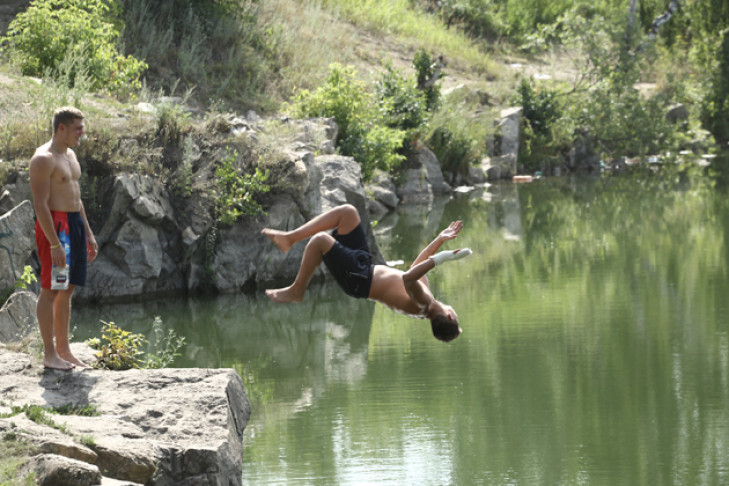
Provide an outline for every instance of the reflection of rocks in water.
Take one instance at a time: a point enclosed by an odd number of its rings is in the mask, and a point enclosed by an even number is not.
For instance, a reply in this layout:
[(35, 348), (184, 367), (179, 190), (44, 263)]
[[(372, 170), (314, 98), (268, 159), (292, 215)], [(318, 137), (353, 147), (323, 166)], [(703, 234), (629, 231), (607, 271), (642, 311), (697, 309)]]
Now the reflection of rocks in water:
[[(519, 199), (518, 188), (516, 184), (508, 183), (500, 183), (489, 186), (487, 191), (483, 194), (476, 192), (472, 193), (473, 198), (480, 198), (488, 203), (486, 210), (490, 227), (501, 229), (506, 240), (515, 241), (521, 240), (523, 235), (523, 229), (521, 215), (521, 207)], [(488, 197), (484, 196), (488, 193)]]
[(420, 250), (432, 240), (450, 221), (442, 222), (445, 207), (451, 199), (450, 197), (439, 197), (422, 204), (414, 204), (400, 205), (397, 210), (390, 213), (374, 227), (374, 232), (384, 258), (389, 261), (401, 259), (408, 263), (413, 261), (417, 256)]
[(80, 340), (97, 335), (101, 325), (100, 320), (113, 321), (126, 330), (150, 336), (155, 315), (161, 317), (164, 329), (172, 329), (187, 340), (182, 356), (175, 365), (181, 366), (227, 367), (237, 363), (260, 359), (277, 363), (276, 367), (284, 370), (307, 366), (333, 376), (342, 374), (326, 361), (330, 356), (347, 367), (348, 353), (365, 358), (375, 304), (366, 300), (349, 298), (334, 284), (312, 284), (303, 303), (295, 304), (275, 304), (262, 294), (248, 295), (238, 294), (184, 299), (179, 298), (130, 304), (117, 304), (103, 307), (87, 306), (74, 310), (75, 318), (84, 327), (77, 333)]

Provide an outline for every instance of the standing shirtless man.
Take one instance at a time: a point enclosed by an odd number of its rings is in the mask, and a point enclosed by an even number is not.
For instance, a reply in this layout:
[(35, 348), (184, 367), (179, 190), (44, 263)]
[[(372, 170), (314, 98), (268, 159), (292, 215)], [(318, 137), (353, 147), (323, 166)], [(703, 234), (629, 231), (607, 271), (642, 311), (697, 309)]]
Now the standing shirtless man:
[[(53, 135), (51, 140), (37, 149), (30, 162), (29, 172), (36, 216), (36, 239), (41, 267), (41, 291), (37, 301), (37, 316), (44, 348), (44, 364), (46, 368), (67, 370), (76, 367), (89, 367), (72, 354), (69, 341), (69, 329), (71, 309), (71, 298), (76, 285), (85, 285), (87, 261), (92, 262), (97, 254), (98, 246), (89, 226), (81, 199), (79, 181), (81, 174), (81, 168), (72, 147), (77, 146), (85, 130), (83, 113), (76, 108), (66, 107), (57, 110), (54, 114), (52, 123)], [(66, 267), (67, 256), (59, 237), (59, 232), (67, 232), (70, 242), (68, 288), (64, 290), (51, 290), (51, 266)]]
[[(294, 282), (288, 287), (267, 290), (266, 295), (275, 302), (301, 302), (311, 278), (322, 260), (345, 292), (352, 297), (369, 299), (383, 304), (397, 311), (414, 317), (430, 319), (433, 333), (436, 338), (446, 342), (455, 339), (462, 332), (456, 313), (453, 308), (436, 300), (430, 290), (426, 273), (442, 262), (463, 258), (471, 254), (470, 248), (435, 253), (444, 242), (456, 238), (463, 227), (461, 220), (453, 222), (436, 237), (419, 255), (407, 272), (383, 265), (372, 265), (364, 229), (355, 206), (344, 204), (324, 213), (292, 231), (282, 231), (265, 228), (261, 233), (273, 241), (285, 254), (295, 243), (312, 236), (306, 246), (299, 270)], [(331, 234), (325, 231), (333, 230)]]

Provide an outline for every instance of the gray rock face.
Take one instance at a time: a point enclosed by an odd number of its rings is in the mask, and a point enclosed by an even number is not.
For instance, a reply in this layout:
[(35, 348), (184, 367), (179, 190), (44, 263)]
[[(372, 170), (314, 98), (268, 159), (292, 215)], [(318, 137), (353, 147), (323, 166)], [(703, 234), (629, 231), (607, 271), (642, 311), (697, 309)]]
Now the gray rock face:
[[(38, 405), (48, 408), (69, 404), (81, 406), (95, 405), (100, 416), (53, 415), (54, 423), (65, 426), (68, 433), (29, 421), (22, 414), (6, 419), (0, 419), (0, 432), (13, 430), (42, 446), (41, 450), (49, 454), (61, 455), (92, 465), (106, 477), (148, 485), (241, 485), (242, 463), (242, 435), (250, 416), (250, 405), (240, 378), (233, 369), (182, 369), (132, 370), (117, 372), (94, 370), (59, 372), (47, 370), (39, 377), (27, 355), (0, 349), (0, 388), (2, 401), (9, 406)], [(91, 438), (86, 446), (75, 443), (78, 437)], [(54, 458), (44, 459), (39, 467), (57, 463)], [(74, 343), (74, 353), (83, 356), (84, 350)], [(60, 480), (48, 484), (88, 484), (84, 483), (65, 483)]]
[(402, 203), (427, 203), (433, 200), (434, 195), (450, 192), (451, 188), (445, 181), (439, 164), (435, 155), (430, 150), (425, 147), (420, 147), (408, 161), (409, 168), (405, 171), (405, 182), (397, 188), (397, 195)]
[[(372, 233), (370, 216), (379, 218), (401, 202), (429, 202), (437, 194), (450, 191), (434, 154), (426, 148), (421, 148), (411, 160), (406, 183), (396, 191), (392, 183), (374, 185), (372, 195), (379, 202), (370, 204), (362, 182), (360, 165), (351, 158), (334, 154), (327, 147), (336, 140), (337, 126), (330, 118), (290, 121), (296, 136), (281, 149), (284, 158), (276, 167), (276, 184), (285, 191), (267, 202), (268, 215), (264, 218), (245, 217), (229, 226), (213, 227), (214, 198), (211, 194), (212, 175), (215, 168), (216, 148), (202, 150), (195, 145), (193, 161), (198, 170), (195, 174), (193, 195), (185, 201), (175, 198), (174, 189), (167, 187), (157, 178), (136, 173), (116, 175), (96, 182), (98, 190), (93, 223), (99, 250), (97, 258), (89, 267), (86, 286), (77, 288), (73, 296), (76, 301), (125, 299), (161, 294), (203, 290), (222, 292), (251, 291), (268, 284), (292, 279), (296, 274), (304, 245), (299, 245), (283, 256), (259, 231), (264, 227), (291, 229), (337, 205), (348, 203), (358, 208), (368, 235), (370, 247), (377, 263), (383, 262)], [(8, 263), (0, 266), (0, 289), (12, 286), (35, 248), (32, 204), (25, 202), (2, 219), (14, 222), (13, 228), (0, 232), (0, 264), (4, 255), (12, 255)], [(260, 129), (252, 120), (233, 119), (228, 130), (240, 126), (253, 133)], [(18, 177), (17, 188), (5, 198), (6, 202), (28, 193), (27, 182)], [(3, 252), (3, 246), (10, 243), (14, 249)]]
[(35, 248), (34, 211), (31, 202), (26, 200), (8, 212), (0, 216), (0, 294), (12, 288), (23, 273), (25, 263)]
[(12, 294), (10, 297), (0, 309), (0, 342), (20, 342), (25, 337), (37, 330), (36, 305), (37, 298), (33, 292), (19, 290)]
[(520, 127), (520, 122), (523, 109), (520, 107), (513, 107), (501, 111), (501, 118), (498, 122), (497, 129), (501, 136), (500, 151), (500, 155), (512, 155), (517, 156), (519, 149)]
[[(377, 263), (382, 261), (368, 218), (366, 196), (361, 181), (360, 166), (350, 157), (327, 155), (316, 157), (306, 155), (297, 158), (296, 171), (300, 180), (307, 182), (302, 191), (277, 197), (268, 211), (266, 226), (277, 229), (288, 230), (295, 228), (317, 215), (341, 204), (352, 204), (358, 209), (367, 232), (370, 248)], [(265, 237), (260, 234), (262, 223), (249, 220), (241, 220), (229, 227), (221, 228), (212, 266), (215, 289), (225, 293), (254, 288), (260, 283), (282, 283), (293, 279), (297, 273), (305, 245), (303, 243), (296, 245), (287, 253), (283, 254)], [(325, 274), (320, 270), (317, 279)]]
[(96, 234), (100, 249), (98, 258), (89, 268), (86, 286), (77, 288), (76, 295), (81, 299), (140, 295), (150, 291), (155, 292), (184, 289), (185, 279), (179, 262), (182, 251), (181, 238), (182, 228), (178, 228), (167, 192), (160, 182), (150, 177), (137, 174), (125, 174), (115, 177), (112, 186), (112, 204), (103, 227)]
[(101, 484), (102, 476), (97, 466), (84, 462), (53, 454), (41, 454), (31, 458), (30, 463), (26, 466), (34, 472), (38, 480), (37, 484), (41, 486), (91, 486)]

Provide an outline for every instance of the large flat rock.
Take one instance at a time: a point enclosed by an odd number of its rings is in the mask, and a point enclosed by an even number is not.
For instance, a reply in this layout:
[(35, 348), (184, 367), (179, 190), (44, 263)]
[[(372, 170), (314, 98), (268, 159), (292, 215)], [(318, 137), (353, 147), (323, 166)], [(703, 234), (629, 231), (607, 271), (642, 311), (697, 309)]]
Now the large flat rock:
[[(43, 447), (44, 451), (95, 464), (105, 477), (151, 485), (241, 485), (242, 463), (242, 435), (250, 416), (250, 406), (240, 376), (233, 369), (171, 369), (112, 371), (90, 370), (65, 372), (40, 369), (28, 355), (0, 348), (0, 399), (5, 407), (36, 405), (51, 408), (70, 404), (79, 407), (94, 406), (98, 412), (97, 416), (52, 415), (56, 428), (29, 422), (22, 414), (0, 420), (0, 431), (12, 428)], [(74, 344), (74, 352), (84, 355), (78, 344)]]

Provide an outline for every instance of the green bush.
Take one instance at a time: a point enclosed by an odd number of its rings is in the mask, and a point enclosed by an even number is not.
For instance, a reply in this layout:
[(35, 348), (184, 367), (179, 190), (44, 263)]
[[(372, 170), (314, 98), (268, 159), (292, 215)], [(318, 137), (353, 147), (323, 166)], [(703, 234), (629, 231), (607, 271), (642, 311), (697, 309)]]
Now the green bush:
[(712, 134), (718, 143), (725, 144), (729, 141), (729, 29), (722, 31), (715, 53), (715, 59), (713, 73), (709, 78), (707, 92), (701, 103), (701, 118), (704, 125)]
[[(166, 334), (162, 331), (162, 320), (156, 316), (153, 325), (154, 341), (150, 343), (144, 335), (130, 332), (124, 330), (113, 322), (103, 322), (101, 339), (93, 338), (86, 341), (89, 346), (99, 351), (95, 354), (96, 362), (92, 365), (96, 368), (112, 370), (125, 370), (135, 368), (161, 368), (169, 365), (180, 355), (179, 351), (184, 344), (186, 338), (177, 336), (173, 330), (169, 330)], [(147, 353), (147, 358), (143, 357)], [(146, 353), (143, 348), (147, 349)]]
[(252, 173), (245, 173), (235, 165), (239, 155), (236, 150), (229, 151), (227, 155), (220, 163), (216, 170), (217, 182), (217, 189), (215, 193), (217, 200), (216, 207), (219, 220), (224, 224), (232, 224), (242, 216), (253, 216), (265, 213), (262, 208), (256, 200), (261, 194), (269, 191), (271, 187), (267, 184), (268, 176), (268, 171), (261, 170), (260, 166), (256, 166)]
[(558, 92), (546, 86), (537, 86), (533, 80), (523, 78), (517, 89), (517, 93), (513, 102), (522, 107), (519, 159), (526, 167), (533, 170), (540, 168), (548, 162), (558, 159), (565, 146), (561, 137), (557, 136), (557, 124), (563, 120), (563, 112), (558, 102)]
[(387, 63), (385, 70), (375, 84), (375, 91), (382, 120), (388, 127), (406, 130), (414, 130), (419, 128), (427, 122), (428, 116), (426, 95), (418, 89), (414, 82), (406, 79), (403, 75)]
[(362, 127), (374, 118), (371, 94), (367, 90), (364, 83), (356, 79), (356, 73), (353, 67), (345, 67), (337, 63), (330, 65), (328, 76), (324, 84), (312, 92), (308, 90), (302, 90), (294, 97), (293, 112), (294, 116), (303, 118), (310, 117), (333, 117), (338, 125), (339, 133), (339, 144), (346, 155), (351, 155), (350, 147), (356, 146), (356, 139), (361, 138)]
[(391, 173), (395, 172), (406, 157), (399, 152), (403, 149), (403, 141), (407, 132), (394, 128), (374, 123), (367, 128), (363, 127), (363, 131), (351, 140), (356, 139), (356, 143), (352, 143), (351, 154), (355, 160), (360, 163), (364, 180), (370, 180), (376, 169)]
[[(441, 99), (440, 85), (436, 84), (428, 87), (424, 87), (425, 82), (430, 79), (435, 75), (435, 71), (436, 61), (425, 51), (421, 49), (414, 55), (413, 63), (416, 73), (417, 86), (422, 88), (425, 99), (426, 110), (431, 112), (436, 110), (439, 106)], [(445, 75), (441, 72), (439, 78)]]
[(142, 364), (142, 357), (144, 353), (142, 347), (146, 344), (146, 340), (143, 335), (129, 332), (122, 329), (113, 322), (103, 322), (104, 326), (102, 328), (102, 339), (105, 343), (98, 339), (90, 339), (86, 343), (93, 348), (100, 350), (95, 354), (96, 362), (92, 365), (96, 368), (114, 370), (125, 370), (133, 368), (140, 368)]
[[(398, 152), (402, 149), (406, 133), (402, 130), (388, 126), (383, 113), (378, 113), (375, 99), (364, 83), (356, 79), (356, 73), (352, 67), (344, 67), (338, 64), (332, 64), (325, 84), (313, 91), (303, 90), (294, 98), (293, 115), (299, 117), (333, 117), (339, 126), (338, 147), (342, 154), (352, 156), (361, 166), (364, 180), (368, 180), (377, 168), (389, 171), (395, 170), (406, 157)], [(391, 122), (396, 125), (400, 121), (392, 117)], [(390, 112), (386, 107), (385, 112)]]
[(477, 154), (475, 146), (475, 141), (464, 134), (451, 131), (448, 127), (442, 126), (434, 130), (427, 141), (428, 145), (436, 156), (441, 166), (445, 171), (464, 175), (468, 172), (468, 168), (475, 159)]
[(3, 48), (9, 55), (11, 62), (19, 66), (23, 74), (67, 79), (73, 84), (78, 77), (89, 78), (92, 89), (105, 89), (111, 92), (128, 93), (140, 86), (139, 76), (148, 67), (145, 63), (131, 56), (124, 56), (117, 51), (116, 45), (119, 35), (119, 23), (115, 16), (118, 12), (118, 6), (114, 1), (88, 0), (81, 2), (69, 2), (65, 0), (34, 0), (25, 12), (20, 13), (9, 25), (7, 36), (2, 39)]

